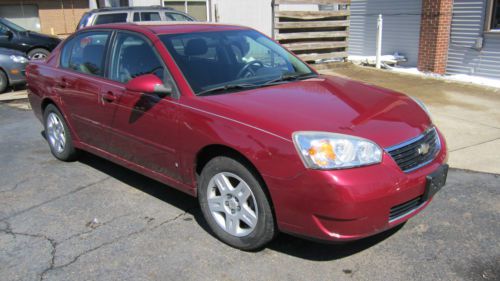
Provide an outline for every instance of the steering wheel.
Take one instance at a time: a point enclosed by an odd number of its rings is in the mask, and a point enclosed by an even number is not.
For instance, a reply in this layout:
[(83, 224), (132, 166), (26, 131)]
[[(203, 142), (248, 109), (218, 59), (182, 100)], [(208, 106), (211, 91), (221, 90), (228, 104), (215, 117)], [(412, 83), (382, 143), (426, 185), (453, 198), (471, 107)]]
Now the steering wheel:
[(237, 77), (238, 78), (242, 78), (246, 76), (244, 76), (247, 72), (249, 73), (253, 76), (255, 76), (255, 70), (251, 67), (253, 66), (257, 66), (260, 68), (264, 67), (264, 64), (259, 60), (254, 60), (245, 64), (242, 69), (238, 72)]

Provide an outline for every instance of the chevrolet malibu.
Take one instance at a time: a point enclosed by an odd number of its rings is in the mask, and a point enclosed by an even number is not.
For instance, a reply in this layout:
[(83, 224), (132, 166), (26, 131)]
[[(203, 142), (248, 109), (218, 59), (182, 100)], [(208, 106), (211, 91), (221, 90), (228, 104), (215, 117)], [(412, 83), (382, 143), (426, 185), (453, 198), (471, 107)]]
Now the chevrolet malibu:
[(280, 231), (313, 239), (338, 242), (360, 239), (389, 229), (406, 221), (426, 207), (445, 182), (448, 169), (446, 143), (440, 131), (434, 126), (424, 105), (419, 101), (399, 93), (338, 77), (321, 75), (277, 43), (255, 30), (239, 26), (193, 23), (160, 25), (110, 24), (80, 30), (60, 44), (46, 61), (32, 62), (27, 69), (29, 99), (35, 114), (44, 124), (46, 138), (53, 156), (63, 161), (75, 160), (81, 150), (92, 153), (197, 197), (203, 214), (214, 235), (223, 242), (240, 249), (251, 250), (263, 247)]

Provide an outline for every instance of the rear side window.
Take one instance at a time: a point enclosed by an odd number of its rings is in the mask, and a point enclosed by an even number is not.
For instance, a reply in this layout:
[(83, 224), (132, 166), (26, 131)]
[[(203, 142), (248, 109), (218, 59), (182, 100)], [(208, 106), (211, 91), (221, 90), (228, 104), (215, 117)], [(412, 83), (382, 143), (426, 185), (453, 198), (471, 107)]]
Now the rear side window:
[(98, 15), (95, 21), (94, 25), (97, 25), (111, 23), (117, 23), (126, 22), (128, 13), (113, 13), (111, 14), (102, 14)]
[(191, 21), (193, 20), (186, 16), (181, 14), (175, 13), (166, 12), (165, 14), (167, 21)]
[(135, 12), (134, 15), (133, 20), (134, 22), (147, 21), (159, 21), (161, 20), (160, 15), (158, 12)]
[(104, 76), (104, 57), (106, 46), (109, 36), (109, 32), (101, 31), (99, 32), (89, 32), (79, 35), (72, 39), (64, 45), (61, 55), (61, 66), (79, 72), (92, 75), (100, 76)]

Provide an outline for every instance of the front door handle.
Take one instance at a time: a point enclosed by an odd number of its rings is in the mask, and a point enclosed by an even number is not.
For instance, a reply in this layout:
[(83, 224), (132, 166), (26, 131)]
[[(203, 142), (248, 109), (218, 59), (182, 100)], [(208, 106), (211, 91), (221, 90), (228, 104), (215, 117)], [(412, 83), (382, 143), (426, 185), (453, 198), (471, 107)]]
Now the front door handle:
[(102, 95), (102, 100), (109, 103), (114, 102), (116, 100), (116, 96), (110, 91), (108, 91), (108, 92)]
[(60, 83), (59, 86), (64, 89), (65, 88), (69, 86), (69, 84), (66, 78), (62, 78)]

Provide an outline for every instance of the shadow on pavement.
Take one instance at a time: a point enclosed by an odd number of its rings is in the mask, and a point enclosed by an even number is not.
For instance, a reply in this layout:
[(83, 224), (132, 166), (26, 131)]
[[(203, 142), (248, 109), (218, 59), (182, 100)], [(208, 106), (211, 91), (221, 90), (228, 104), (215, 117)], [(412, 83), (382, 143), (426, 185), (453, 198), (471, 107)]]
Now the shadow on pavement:
[(326, 242), (313, 241), (285, 234), (280, 234), (273, 242), (268, 245), (268, 248), (289, 255), (304, 259), (315, 261), (326, 261), (340, 259), (350, 256), (367, 249), (385, 240), (400, 230), (404, 224), (398, 226), (386, 231), (364, 239), (356, 241), (337, 244), (333, 244)]
[[(202, 228), (213, 236), (213, 234), (206, 223), (198, 206), (197, 199), (168, 186), (97, 156), (84, 152), (78, 161), (82, 163), (106, 174), (128, 185), (176, 207), (186, 211), (191, 214)], [(373, 246), (381, 242), (396, 233), (404, 225), (401, 225), (392, 229), (374, 236), (357, 241), (341, 244), (329, 244), (307, 240), (286, 234), (281, 234), (267, 246), (268, 249), (304, 259), (316, 261), (323, 261), (339, 259), (350, 256)]]

